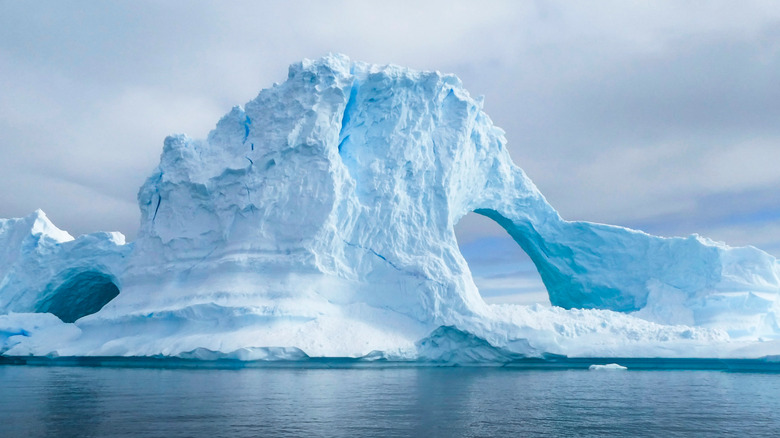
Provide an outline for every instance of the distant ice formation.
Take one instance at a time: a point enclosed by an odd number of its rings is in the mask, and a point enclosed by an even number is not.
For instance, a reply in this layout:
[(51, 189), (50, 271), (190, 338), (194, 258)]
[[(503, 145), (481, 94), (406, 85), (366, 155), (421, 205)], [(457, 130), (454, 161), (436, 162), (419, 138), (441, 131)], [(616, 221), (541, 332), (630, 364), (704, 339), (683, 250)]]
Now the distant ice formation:
[(0, 314), (11, 312), (47, 312), (55, 315), (65, 322), (73, 322), (79, 318), (96, 312), (119, 294), (119, 273), (131, 248), (120, 233), (97, 233), (81, 236), (77, 239), (53, 225), (40, 209), (22, 219), (0, 219)]
[[(119, 233), (99, 233), (73, 238), (50, 223), (40, 210), (27, 218), (0, 221), (0, 352), (6, 355), (166, 356), (266, 360), (322, 356), (449, 363), (498, 362), (555, 354), (575, 356), (699, 357), (754, 356), (780, 353), (776, 312), (780, 270), (776, 258), (753, 247), (733, 248), (695, 235), (687, 238), (663, 238), (615, 226), (563, 220), (509, 156), (504, 135), (482, 110), (482, 99), (472, 99), (455, 76), (350, 61), (345, 56), (335, 55), (291, 65), (287, 81), (264, 90), (244, 107), (233, 107), (204, 141), (181, 135), (166, 138), (160, 163), (140, 189), (141, 226), (136, 241), (127, 245)], [(534, 261), (554, 307), (485, 304), (455, 241), (454, 226), (468, 212), (480, 213), (500, 224)]]

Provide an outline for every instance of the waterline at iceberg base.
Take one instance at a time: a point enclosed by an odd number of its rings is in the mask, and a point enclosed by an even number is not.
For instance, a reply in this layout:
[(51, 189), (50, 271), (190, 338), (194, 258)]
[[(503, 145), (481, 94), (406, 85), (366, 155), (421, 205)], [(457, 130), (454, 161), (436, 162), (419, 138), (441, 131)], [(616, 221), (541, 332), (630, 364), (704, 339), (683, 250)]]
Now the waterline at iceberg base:
[[(499, 364), (583, 358), (767, 358), (780, 354), (780, 329), (776, 319), (780, 269), (776, 258), (754, 247), (733, 248), (701, 237), (663, 238), (620, 227), (563, 220), (521, 169), (510, 160), (503, 135), (455, 76), (354, 62), (338, 54), (291, 65), (287, 81), (262, 91), (254, 100), (225, 114), (205, 141), (179, 135), (166, 138), (160, 163), (138, 192), (142, 220), (136, 240), (127, 244), (120, 233), (96, 233), (75, 238), (54, 226), (40, 210), (25, 218), (0, 220), (0, 352), (7, 362), (19, 357), (174, 358), (184, 361), (311, 361), (317, 358), (344, 358), (349, 361), (449, 364)], [(501, 225), (533, 260), (549, 293), (553, 307), (485, 304), (457, 244), (453, 226), (470, 211), (489, 217)]]

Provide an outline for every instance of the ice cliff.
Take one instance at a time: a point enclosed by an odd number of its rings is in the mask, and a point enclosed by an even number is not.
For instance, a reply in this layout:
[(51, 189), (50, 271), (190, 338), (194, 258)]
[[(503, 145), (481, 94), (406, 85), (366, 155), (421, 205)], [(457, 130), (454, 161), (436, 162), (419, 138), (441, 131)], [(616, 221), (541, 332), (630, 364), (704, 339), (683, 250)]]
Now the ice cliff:
[[(505, 138), (455, 76), (350, 61), (342, 55), (291, 65), (287, 81), (262, 91), (254, 100), (227, 113), (204, 141), (176, 135), (166, 139), (159, 165), (140, 189), (141, 226), (136, 241), (126, 245), (118, 234), (94, 234), (75, 239), (55, 228), (40, 211), (27, 218), (0, 221), (0, 314), (0, 350), (9, 355), (27, 354), (222, 357), (246, 359), (292, 359), (309, 356), (340, 356), (449, 362), (506, 361), (519, 357), (553, 354), (619, 356), (692, 356), (753, 355), (779, 349), (772, 341), (755, 350), (753, 343), (780, 335), (775, 318), (780, 269), (775, 258), (755, 248), (732, 248), (700, 237), (662, 238), (619, 227), (563, 220), (509, 156)], [(553, 308), (484, 304), (458, 247), (453, 226), (471, 211), (490, 217), (503, 227), (533, 260), (548, 290)], [(68, 326), (56, 337), (24, 327)], [(24, 312), (51, 312), (70, 325)]]

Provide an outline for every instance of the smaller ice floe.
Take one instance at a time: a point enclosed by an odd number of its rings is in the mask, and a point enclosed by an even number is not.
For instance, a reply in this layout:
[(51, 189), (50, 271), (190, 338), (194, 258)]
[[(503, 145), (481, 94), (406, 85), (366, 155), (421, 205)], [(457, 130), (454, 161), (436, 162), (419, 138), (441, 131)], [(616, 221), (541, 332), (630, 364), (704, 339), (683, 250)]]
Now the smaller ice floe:
[(614, 363), (610, 363), (612, 364), (607, 364), (603, 365), (597, 364), (590, 365), (589, 370), (593, 371), (612, 370), (627, 370), (627, 367), (619, 365), (620, 364)]

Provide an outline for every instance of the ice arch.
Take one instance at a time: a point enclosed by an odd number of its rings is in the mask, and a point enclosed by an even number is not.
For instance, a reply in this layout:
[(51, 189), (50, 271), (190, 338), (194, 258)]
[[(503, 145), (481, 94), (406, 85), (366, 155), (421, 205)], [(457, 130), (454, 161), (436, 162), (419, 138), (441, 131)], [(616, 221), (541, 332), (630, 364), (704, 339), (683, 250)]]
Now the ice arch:
[(473, 280), (483, 300), (490, 304), (515, 304), (530, 305), (535, 304), (550, 305), (548, 292), (536, 267), (528, 255), (499, 224), (485, 216), (470, 211), (455, 225), (455, 233), (460, 251), (466, 261)]
[[(779, 291), (775, 258), (752, 248), (730, 248), (699, 237), (663, 238), (620, 227), (563, 220), (526, 175), (510, 158), (504, 134), (483, 111), (481, 99), (472, 99), (455, 76), (352, 62), (338, 55), (292, 65), (286, 82), (262, 91), (257, 98), (225, 115), (205, 140), (194, 140), (182, 135), (166, 138), (160, 163), (138, 193), (142, 224), (122, 282), (124, 295), (115, 302), (120, 311), (167, 308), (166, 295), (187, 297), (194, 302), (213, 299), (213, 283), (222, 295), (243, 304), (241, 296), (300, 296), (301, 284), (267, 281), (267, 272), (291, 272), (311, 276), (303, 289), (334, 303), (360, 299), (369, 305), (413, 316), (416, 320), (448, 324), (464, 315), (487, 314), (458, 248), (453, 225), (471, 210), (500, 224), (532, 259), (547, 289), (551, 304), (566, 308), (595, 308), (631, 312), (643, 309), (660, 295), (678, 295), (698, 306), (705, 296)], [(168, 288), (162, 293), (149, 294), (163, 282)]]
[[(133, 245), (125, 243), (124, 236), (119, 233), (107, 233), (101, 232), (82, 235), (76, 238), (55, 226), (41, 209), (23, 218), (0, 219), (0, 315), (11, 312), (22, 313), (53, 310), (68, 319), (91, 313), (100, 308), (97, 304), (91, 302), (96, 298), (101, 307), (117, 291), (110, 290), (109, 283), (121, 286), (121, 274)], [(65, 311), (66, 303), (87, 307), (85, 311), (77, 310)], [(56, 297), (60, 293), (65, 293), (64, 297)]]
[[(498, 211), (490, 208), (481, 208), (474, 211), (491, 219), (500, 225), (529, 256), (536, 267), (547, 289), (552, 304), (560, 307), (604, 308), (620, 311), (633, 311), (641, 308), (647, 303), (643, 285), (628, 276), (622, 285), (612, 272), (603, 268), (611, 265), (617, 268), (621, 264), (634, 264), (635, 260), (628, 254), (620, 254), (619, 250), (600, 251), (598, 245), (603, 237), (599, 235), (599, 231), (616, 231), (607, 229), (596, 230), (597, 224), (559, 222), (553, 227), (536, 224), (527, 218), (511, 219)], [(560, 228), (568, 230), (567, 234), (557, 234)], [(549, 228), (557, 228), (556, 232), (545, 233)]]
[(84, 316), (95, 313), (118, 295), (120, 291), (114, 279), (110, 276), (99, 271), (83, 270), (72, 270), (62, 274), (62, 281), (49, 293), (47, 298), (41, 301), (35, 311), (52, 313), (65, 322), (71, 323)]
[(748, 291), (776, 292), (777, 286), (773, 259), (756, 248), (730, 248), (695, 235), (684, 238), (664, 238), (620, 227), (586, 222), (568, 222), (557, 216), (545, 216), (542, 220), (505, 205), (501, 209), (481, 208), (474, 211), (493, 219), (503, 227), (528, 254), (536, 266), (549, 293), (551, 304), (567, 308), (598, 308), (626, 312), (636, 311), (645, 308), (650, 302), (674, 295), (704, 307), (708, 301), (724, 301), (724, 297), (738, 294), (741, 300)]
[[(467, 212), (481, 213), (501, 225), (533, 260), (554, 304), (566, 308), (597, 308), (640, 313), (664, 324), (709, 325), (742, 333), (779, 332), (772, 306), (780, 288), (776, 258), (753, 248), (730, 248), (696, 236), (666, 239), (619, 227), (563, 220), (509, 155), (504, 136), (454, 76), (352, 62), (340, 55), (292, 65), (287, 79), (224, 116), (205, 140), (195, 140), (183, 135), (167, 137), (159, 164), (138, 192), (141, 222), (136, 241), (127, 246), (115, 236), (94, 235), (69, 241), (45, 239), (34, 225), (22, 233), (5, 232), (17, 246), (0, 244), (0, 262), (11, 260), (0, 283), (0, 311), (50, 311), (72, 321), (114, 299), (95, 316), (78, 320), (81, 337), (68, 344), (68, 354), (187, 355), (203, 350), (264, 359), (293, 350), (311, 356), (388, 357), (382, 352), (402, 352), (404, 358), (432, 357), (420, 348), (436, 344), (439, 352), (463, 351), (463, 345), (496, 346), (518, 354), (615, 352), (668, 339), (679, 350), (679, 340), (724, 340), (720, 334), (685, 328), (665, 328), (607, 312), (568, 312), (485, 305), (458, 249), (454, 226)], [(62, 348), (58, 340), (39, 337), (24, 347), (43, 355)], [(579, 342), (596, 346), (591, 350), (574, 349)]]

